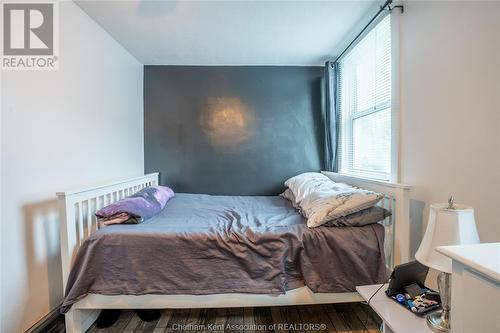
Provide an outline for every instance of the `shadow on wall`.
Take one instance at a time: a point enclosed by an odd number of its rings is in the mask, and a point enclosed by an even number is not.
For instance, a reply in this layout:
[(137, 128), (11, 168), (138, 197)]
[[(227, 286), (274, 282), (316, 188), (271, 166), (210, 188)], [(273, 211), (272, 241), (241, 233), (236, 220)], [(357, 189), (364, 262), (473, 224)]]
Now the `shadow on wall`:
[[(315, 131), (318, 135), (318, 141), (320, 144), (316, 145), (317, 150), (317, 154), (320, 158), (320, 164), (323, 171), (325, 168), (325, 160), (326, 158), (324, 150), (325, 150), (324, 143), (325, 145), (325, 133), (326, 129), (324, 125), (325, 123), (325, 119), (326, 105), (325, 107), (324, 77), (320, 77), (322, 78), (315, 79), (309, 88), (311, 96), (314, 96), (315, 94), (319, 94), (319, 98), (313, 99), (310, 100), (310, 107), (313, 111), (313, 115)], [(311, 136), (310, 140), (315, 140)]]
[(411, 237), (410, 242), (410, 257), (413, 258), (420, 244), (423, 237), (423, 224), (424, 220), (423, 219), (425, 206), (425, 202), (420, 201), (411, 199), (410, 202), (410, 233)]
[[(46, 299), (47, 303), (43, 305), (45, 308), (32, 308), (33, 306), (29, 299), (25, 300), (23, 316), (23, 322), (28, 322), (33, 320), (34, 313), (38, 315), (42, 318), (48, 312), (56, 308), (62, 300), (63, 295), (62, 286), (62, 275), (60, 249), (59, 218), (57, 199), (50, 199), (38, 202), (26, 204), (22, 207), (23, 219), (25, 230), (26, 261), (28, 278), (25, 294), (34, 299)], [(48, 287), (41, 288), (44, 284)]]
[[(411, 199), (410, 202), (410, 230), (411, 234), (410, 247), (410, 252), (411, 258), (413, 258), (418, 248), (419, 247), (425, 231), (424, 227), (427, 223), (424, 218), (428, 215), (428, 211), (425, 210), (426, 206), (425, 202), (420, 201)], [(433, 289), (437, 290), (437, 278), (439, 271), (430, 268), (426, 280), (425, 285)]]

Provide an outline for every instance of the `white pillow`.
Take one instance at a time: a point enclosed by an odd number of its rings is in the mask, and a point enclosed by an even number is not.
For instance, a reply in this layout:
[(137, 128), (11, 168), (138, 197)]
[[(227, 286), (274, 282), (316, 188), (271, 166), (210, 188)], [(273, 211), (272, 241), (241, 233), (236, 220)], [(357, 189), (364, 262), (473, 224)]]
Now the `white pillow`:
[(320, 173), (314, 172), (307, 172), (293, 177), (285, 181), (284, 185), (291, 190), (295, 198), (295, 202), (299, 204), (302, 200), (310, 194), (316, 188), (314, 187), (320, 186), (326, 182), (331, 180), (326, 176)]
[(373, 206), (383, 198), (382, 194), (357, 188), (341, 183), (336, 183), (324, 175), (319, 173), (306, 173), (293, 177), (286, 181), (285, 184), (294, 194), (296, 203), (301, 207), (300, 211), (307, 219), (307, 225), (311, 228), (320, 226), (329, 221), (354, 213)]

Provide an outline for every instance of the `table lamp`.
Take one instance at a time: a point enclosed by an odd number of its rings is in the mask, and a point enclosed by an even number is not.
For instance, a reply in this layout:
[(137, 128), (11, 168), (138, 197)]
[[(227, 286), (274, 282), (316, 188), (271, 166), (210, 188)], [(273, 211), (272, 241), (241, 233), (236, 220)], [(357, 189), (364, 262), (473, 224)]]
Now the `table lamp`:
[(415, 255), (416, 260), (423, 264), (440, 272), (437, 279), (439, 292), (441, 299), (442, 310), (430, 313), (426, 316), (428, 325), (434, 332), (448, 332), (450, 329), (450, 301), (451, 297), (450, 280), (450, 275), (452, 271), (452, 260), (434, 250), (437, 246), (472, 244), (479, 243), (479, 239), (475, 223), (473, 208), (458, 204), (454, 204), (452, 196), (446, 204), (431, 204), (428, 224), (420, 246)]

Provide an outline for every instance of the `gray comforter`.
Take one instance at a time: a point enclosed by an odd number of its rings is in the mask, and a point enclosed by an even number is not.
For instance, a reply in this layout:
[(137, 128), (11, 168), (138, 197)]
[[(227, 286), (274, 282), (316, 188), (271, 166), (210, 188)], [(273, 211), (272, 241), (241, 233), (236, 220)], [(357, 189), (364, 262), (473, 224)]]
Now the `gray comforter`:
[(310, 229), (306, 226), (306, 221), (285, 198), (277, 197), (215, 196), (196, 194), (177, 194), (156, 217), (137, 225), (113, 225), (102, 228), (89, 237), (80, 248), (68, 280), (62, 312), (67, 311), (71, 305), (89, 293), (108, 295), (179, 294), (201, 295), (223, 293), (279, 294), (306, 284), (313, 292), (341, 292), (354, 291), (356, 285), (377, 283), (385, 281), (385, 271), (383, 247), (383, 226), (376, 224), (359, 227), (321, 227)]

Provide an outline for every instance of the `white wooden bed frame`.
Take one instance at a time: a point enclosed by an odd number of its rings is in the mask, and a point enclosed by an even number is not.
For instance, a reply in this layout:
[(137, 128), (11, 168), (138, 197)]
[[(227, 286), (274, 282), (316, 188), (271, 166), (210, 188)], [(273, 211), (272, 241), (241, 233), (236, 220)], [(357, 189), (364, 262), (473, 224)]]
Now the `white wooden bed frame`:
[[(230, 294), (196, 295), (149, 295), (135, 296), (131, 295), (109, 296), (97, 294), (90, 294), (73, 305), (66, 315), (66, 333), (83, 333), (90, 327), (97, 317), (101, 309), (201, 308), (233, 307), (272, 306), (353, 302), (362, 301), (358, 293), (314, 293), (307, 287), (301, 287), (280, 295)], [(145, 187), (158, 184), (158, 172), (146, 175), (95, 187), (57, 193), (61, 215), (61, 248), (63, 287), (65, 289), (72, 263), (81, 244), (89, 235), (98, 228), (94, 213), (102, 207), (134, 193)], [(386, 194), (385, 206), (392, 210), (393, 214), (386, 224), (386, 238), (391, 246), (386, 246), (386, 252), (390, 252), (388, 258), (389, 266), (409, 261), (410, 228), (409, 211), (409, 186), (359, 178), (328, 172), (324, 172), (330, 179)]]

